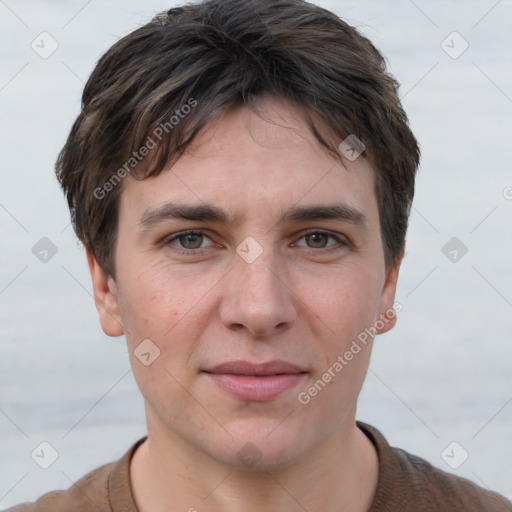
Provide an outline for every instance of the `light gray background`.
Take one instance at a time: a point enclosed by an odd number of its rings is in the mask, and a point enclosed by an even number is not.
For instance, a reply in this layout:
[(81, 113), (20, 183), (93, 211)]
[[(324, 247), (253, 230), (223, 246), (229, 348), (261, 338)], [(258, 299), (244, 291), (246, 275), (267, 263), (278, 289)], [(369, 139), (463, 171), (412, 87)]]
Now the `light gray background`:
[[(397, 298), (404, 305), (395, 330), (377, 339), (370, 371), (361, 396), (358, 418), (378, 427), (392, 444), (424, 457), (442, 469), (467, 477), (512, 498), (512, 344), (512, 159), (511, 155), (512, 125), (512, 0), (435, 1), (318, 1), (361, 29), (387, 57), (391, 71), (400, 80), (403, 103), (422, 148), (423, 155)], [(131, 373), (124, 338), (110, 339), (99, 328), (85, 256), (69, 225), (69, 212), (53, 174), (54, 161), (79, 110), (81, 90), (97, 59), (121, 36), (148, 21), (154, 13), (177, 4), (172, 1), (70, 1), (0, 0), (0, 153), (1, 157), (0, 222), (2, 241), (0, 276), (1, 353), (0, 372), (0, 508), (36, 498), (45, 491), (68, 487), (89, 470), (121, 456), (135, 440), (146, 434), (142, 402)], [(42, 470), (29, 455), (44, 440), (57, 449), (59, 457), (49, 469)], [(44, 60), (29, 46), (45, 30), (60, 44), (56, 52)], [(469, 43), (469, 48), (455, 60), (442, 49), (442, 42), (455, 30)], [(47, 237), (59, 248), (57, 254), (44, 264), (31, 251), (40, 238)], [(441, 248), (455, 236), (469, 249), (456, 263), (447, 259)], [(470, 457), (457, 469), (450, 468), (440, 455), (453, 440), (459, 442), (448, 459), (454, 465), (466, 450)], [(452, 35), (443, 45), (458, 53), (464, 42)]]

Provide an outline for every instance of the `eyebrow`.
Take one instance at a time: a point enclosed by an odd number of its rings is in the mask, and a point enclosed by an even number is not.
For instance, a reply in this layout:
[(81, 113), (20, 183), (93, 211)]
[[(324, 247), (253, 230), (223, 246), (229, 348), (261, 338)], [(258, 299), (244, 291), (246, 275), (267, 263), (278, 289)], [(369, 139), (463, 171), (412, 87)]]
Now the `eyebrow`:
[[(209, 204), (199, 205), (191, 205), (172, 203), (167, 203), (155, 209), (146, 211), (139, 221), (139, 229), (144, 230), (149, 229), (157, 224), (171, 220), (211, 221), (227, 225), (230, 224), (237, 225), (241, 220), (239, 216), (233, 217), (218, 207)], [(296, 206), (282, 213), (276, 225), (293, 222), (301, 222), (313, 220), (337, 220), (361, 226), (367, 225), (367, 219), (362, 211), (342, 203), (335, 203), (326, 205)]]

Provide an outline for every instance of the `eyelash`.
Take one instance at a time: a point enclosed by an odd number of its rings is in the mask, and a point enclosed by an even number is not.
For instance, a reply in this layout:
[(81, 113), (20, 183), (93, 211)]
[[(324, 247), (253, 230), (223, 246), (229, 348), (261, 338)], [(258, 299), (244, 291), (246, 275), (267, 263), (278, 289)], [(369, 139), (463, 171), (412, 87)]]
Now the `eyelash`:
[[(346, 241), (338, 236), (330, 232), (321, 230), (308, 230), (300, 237), (301, 239), (309, 235), (319, 234), (327, 236), (335, 240), (338, 244), (334, 246), (326, 248), (304, 248), (310, 252), (318, 253), (319, 252), (330, 253), (331, 251), (338, 250), (348, 245)], [(190, 230), (177, 233), (166, 238), (162, 241), (162, 245), (171, 245), (172, 242), (188, 235), (201, 235), (210, 239), (211, 239), (204, 231), (196, 230)], [(190, 255), (194, 253), (196, 254), (200, 254), (206, 249), (181, 249), (173, 246), (173, 250), (179, 254)]]

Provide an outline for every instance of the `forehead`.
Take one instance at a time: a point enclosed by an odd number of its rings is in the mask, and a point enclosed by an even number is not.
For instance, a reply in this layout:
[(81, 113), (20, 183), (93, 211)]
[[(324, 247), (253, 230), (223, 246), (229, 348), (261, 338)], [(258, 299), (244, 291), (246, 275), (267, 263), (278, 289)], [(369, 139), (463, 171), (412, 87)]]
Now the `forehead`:
[(157, 176), (139, 181), (131, 179), (125, 180), (121, 194), (120, 217), (129, 216), (139, 222), (154, 207), (170, 201), (188, 205), (213, 204), (230, 213), (230, 217), (241, 221), (254, 214), (261, 218), (280, 215), (292, 205), (315, 205), (339, 203), (362, 212), (370, 219), (378, 217), (374, 186), (374, 172), (368, 161), (361, 157), (353, 162), (336, 160), (320, 145), (297, 109), (285, 103), (274, 100), (266, 100), (257, 112), (244, 106), (234, 108), (207, 126), (194, 140), (174, 165)]

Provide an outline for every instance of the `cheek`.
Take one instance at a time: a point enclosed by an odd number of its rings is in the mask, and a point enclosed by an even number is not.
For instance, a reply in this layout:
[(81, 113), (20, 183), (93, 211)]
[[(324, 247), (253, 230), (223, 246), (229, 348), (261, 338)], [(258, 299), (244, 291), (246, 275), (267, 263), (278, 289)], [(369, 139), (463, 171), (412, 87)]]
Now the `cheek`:
[(153, 276), (146, 272), (143, 279), (133, 279), (123, 290), (120, 310), (124, 325), (128, 326), (126, 336), (131, 364), (135, 380), (145, 399), (157, 411), (159, 404), (173, 403), (178, 404), (187, 401), (183, 389), (190, 386), (187, 363), (196, 345), (198, 326), (194, 323), (195, 311), (192, 306), (195, 300), (194, 294), (175, 293), (176, 289), (180, 290), (180, 283), (163, 279), (161, 274)]
[(183, 293), (183, 280), (169, 272), (164, 272), (157, 266), (145, 269), (134, 266), (135, 272), (130, 273), (126, 272), (123, 276), (123, 286), (120, 296), (120, 312), (125, 323), (129, 326), (132, 337), (137, 336), (160, 338), (162, 334), (172, 328), (183, 315), (186, 308), (186, 297)]
[[(178, 273), (162, 265), (156, 265), (131, 276), (126, 276), (122, 290), (119, 296), (120, 312), (126, 333), (126, 337), (131, 356), (143, 339), (149, 339), (160, 349), (159, 362), (164, 361), (167, 368), (174, 373), (185, 373), (187, 363), (192, 356), (203, 331), (208, 327), (214, 307), (208, 293), (219, 279), (215, 276), (205, 276), (201, 278), (182, 271)], [(136, 368), (138, 363), (134, 361)]]
[(304, 275), (299, 276), (297, 283), (302, 282), (300, 296), (307, 310), (314, 315), (325, 329), (340, 342), (346, 341), (371, 324), (377, 310), (378, 298), (378, 292), (375, 279), (363, 270), (359, 269), (354, 266), (349, 266), (336, 272), (331, 269), (323, 276), (318, 275), (305, 277)]
[[(317, 362), (315, 370), (306, 386), (302, 389), (304, 401), (300, 403), (325, 420), (326, 424), (334, 417), (337, 421), (341, 421), (342, 417), (353, 405), (360, 392), (367, 370), (371, 354), (372, 340), (369, 330), (373, 325), (378, 295), (378, 287), (375, 283), (375, 276), (371, 276), (363, 270), (354, 267), (331, 274), (330, 279), (311, 279), (307, 281), (308, 286), (304, 290), (308, 289), (305, 311), (310, 310), (310, 325), (316, 325), (317, 330), (312, 334), (318, 341), (316, 345)], [(312, 286), (313, 282), (322, 283), (322, 286)]]

